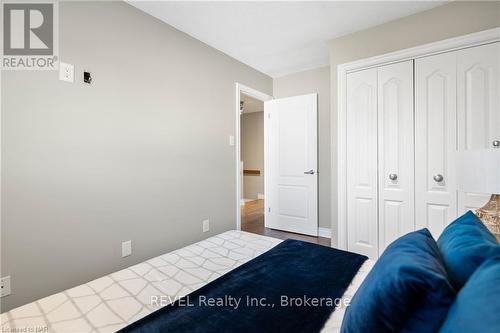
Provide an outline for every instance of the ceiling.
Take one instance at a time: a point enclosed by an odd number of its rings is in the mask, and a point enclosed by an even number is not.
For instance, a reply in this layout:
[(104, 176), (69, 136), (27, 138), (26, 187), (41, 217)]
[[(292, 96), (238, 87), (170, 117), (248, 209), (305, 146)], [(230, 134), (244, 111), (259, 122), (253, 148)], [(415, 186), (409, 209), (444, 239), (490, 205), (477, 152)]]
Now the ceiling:
[(241, 93), (240, 97), (240, 101), (244, 102), (243, 103), (243, 109), (241, 113), (247, 114), (245, 113), (262, 112), (264, 109), (264, 104), (263, 102), (245, 94)]
[(444, 1), (396, 1), (388, 2), (362, 1), (348, 1), (258, 2), (229, 2), (139, 1), (127, 1), (134, 6), (203, 42), (272, 77), (277, 77), (292, 73), (327, 65), (329, 61), (328, 41), (332, 39), (403, 17), (441, 5)]

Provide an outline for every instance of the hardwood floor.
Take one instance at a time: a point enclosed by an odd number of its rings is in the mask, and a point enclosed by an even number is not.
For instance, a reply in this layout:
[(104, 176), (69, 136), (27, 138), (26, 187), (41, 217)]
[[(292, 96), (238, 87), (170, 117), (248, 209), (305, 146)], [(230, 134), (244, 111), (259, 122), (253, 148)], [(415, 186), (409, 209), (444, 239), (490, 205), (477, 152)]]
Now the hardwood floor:
[(265, 228), (264, 223), (264, 200), (260, 200), (251, 201), (241, 206), (241, 230), (244, 231), (276, 238), (283, 239), (295, 239), (309, 242), (327, 246), (331, 245), (330, 238), (316, 237), (282, 231)]

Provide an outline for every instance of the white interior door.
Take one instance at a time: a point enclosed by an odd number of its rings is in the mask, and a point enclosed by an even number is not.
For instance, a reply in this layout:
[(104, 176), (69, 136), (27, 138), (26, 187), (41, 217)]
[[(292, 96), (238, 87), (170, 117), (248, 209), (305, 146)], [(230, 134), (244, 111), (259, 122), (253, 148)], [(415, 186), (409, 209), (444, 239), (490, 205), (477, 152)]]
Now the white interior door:
[(378, 138), (379, 172), (379, 253), (383, 252), (390, 243), (402, 235), (415, 230), (414, 219), (414, 138), (413, 81), (413, 60), (384, 66), (378, 68)]
[(378, 201), (377, 178), (377, 68), (347, 74), (347, 97), (346, 101), (347, 119), (347, 146), (346, 159), (347, 181), (347, 230), (348, 250), (362, 254), (374, 259), (378, 258)]
[(415, 219), (417, 228), (427, 227), (436, 239), (447, 225), (457, 217), (457, 194), (455, 164), (457, 145), (456, 78), (456, 52), (451, 52), (415, 60), (415, 201)]
[[(500, 140), (500, 42), (461, 50), (457, 52), (457, 101), (459, 150), (492, 148), (493, 141)], [(484, 194), (458, 192), (458, 208), (460, 215), (468, 210), (475, 210), (485, 205), (491, 196)]]
[(266, 203), (268, 227), (275, 229), (317, 236), (318, 232), (318, 204), (317, 145), (317, 94), (310, 94), (301, 96), (266, 101), (264, 105), (265, 114), (266, 146)]

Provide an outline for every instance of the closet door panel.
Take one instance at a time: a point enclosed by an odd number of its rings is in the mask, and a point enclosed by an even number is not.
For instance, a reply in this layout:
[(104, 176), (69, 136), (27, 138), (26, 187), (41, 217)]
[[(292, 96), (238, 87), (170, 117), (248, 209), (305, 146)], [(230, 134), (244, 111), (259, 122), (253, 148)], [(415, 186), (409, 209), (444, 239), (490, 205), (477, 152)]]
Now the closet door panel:
[(415, 220), (417, 228), (427, 227), (436, 239), (440, 235), (445, 226), (457, 217), (457, 199), (455, 163), (455, 156), (457, 148), (456, 127), (457, 120), (456, 111), (456, 53), (452, 52), (415, 60), (415, 203)]
[[(457, 51), (457, 101), (459, 150), (491, 148), (494, 140), (500, 140), (500, 43), (495, 43)], [(459, 192), (459, 214), (463, 213), (468, 210), (474, 210), (483, 206), (488, 202), (490, 195)]]
[(377, 179), (377, 73), (376, 68), (347, 74), (347, 160), (347, 214), (348, 250), (366, 255), (372, 258), (377, 258), (378, 254)]
[(379, 212), (379, 250), (380, 254), (393, 241), (402, 235), (414, 230), (414, 137), (413, 86), (413, 61), (399, 63), (378, 67), (378, 142)]

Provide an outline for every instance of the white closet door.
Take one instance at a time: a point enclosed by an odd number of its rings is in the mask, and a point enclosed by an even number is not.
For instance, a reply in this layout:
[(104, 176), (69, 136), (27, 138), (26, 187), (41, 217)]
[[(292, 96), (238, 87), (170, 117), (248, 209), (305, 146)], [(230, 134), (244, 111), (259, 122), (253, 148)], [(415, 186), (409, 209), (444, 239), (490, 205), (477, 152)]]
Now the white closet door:
[(377, 201), (377, 68), (347, 74), (347, 99), (346, 103), (347, 113), (347, 214), (348, 250), (366, 255), (371, 258), (378, 258), (378, 224)]
[(417, 228), (427, 227), (435, 238), (439, 237), (445, 226), (457, 217), (457, 193), (456, 186), (455, 157), (457, 148), (456, 85), (456, 52), (452, 52), (415, 60), (415, 187), (415, 216)]
[(379, 251), (381, 254), (389, 244), (402, 235), (415, 230), (414, 219), (414, 123), (413, 100), (413, 60), (384, 66), (378, 68), (378, 119), (379, 201)]
[[(462, 50), (457, 52), (457, 97), (459, 150), (490, 148), (494, 140), (500, 140), (500, 43), (496, 43)], [(490, 195), (459, 192), (459, 214), (469, 210), (474, 210), (483, 206), (489, 199)]]

